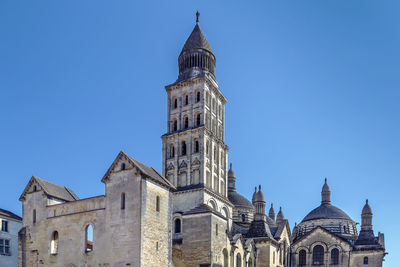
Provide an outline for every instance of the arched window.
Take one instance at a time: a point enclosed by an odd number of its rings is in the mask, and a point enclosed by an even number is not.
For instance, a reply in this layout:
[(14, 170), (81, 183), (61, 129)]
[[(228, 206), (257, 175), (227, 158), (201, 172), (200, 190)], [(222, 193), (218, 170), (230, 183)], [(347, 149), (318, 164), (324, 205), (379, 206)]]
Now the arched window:
[(178, 129), (177, 121), (175, 118), (173, 121), (173, 131), (177, 131)]
[(93, 235), (93, 226), (90, 224), (86, 226), (85, 233), (85, 252), (89, 252), (93, 251), (94, 242)]
[(54, 231), (51, 238), (51, 245), (50, 243), (51, 250), (51, 254), (57, 254), (58, 252), (58, 240), (59, 240), (58, 236), (58, 232), (56, 231)]
[(185, 105), (188, 105), (189, 103), (188, 95), (185, 95)]
[(303, 266), (306, 265), (306, 251), (304, 250), (300, 250), (299, 255), (299, 266)]
[(313, 265), (320, 265), (324, 264), (324, 248), (320, 245), (316, 245), (313, 249)]
[(364, 265), (368, 265), (368, 257), (364, 257), (363, 262)]
[(201, 122), (201, 117), (200, 113), (196, 115), (196, 125), (199, 126), (200, 126)]
[(236, 267), (242, 267), (242, 262), (241, 255), (239, 252), (236, 256)]
[(251, 258), (249, 258), (248, 265), (248, 267), (253, 267), (253, 262)]
[(156, 211), (159, 212), (160, 212), (160, 197), (158, 196), (156, 196)]
[(33, 209), (32, 220), (35, 225), (36, 222), (36, 209)]
[(273, 252), (273, 264), (275, 264), (275, 252)]
[(340, 264), (339, 263), (339, 250), (337, 248), (333, 248), (335, 249), (332, 249), (331, 254), (331, 264), (336, 265)]
[(199, 152), (199, 141), (197, 140), (194, 141), (195, 145), (194, 143), (195, 147), (195, 153)]
[(200, 92), (197, 92), (196, 97), (196, 102), (200, 102), (200, 96), (201, 96)]
[(207, 139), (206, 146), (206, 153), (209, 157), (209, 148), (210, 144), (208, 140)]
[(124, 210), (125, 208), (125, 193), (121, 193), (121, 209)]
[(33, 192), (36, 192), (37, 190), (37, 186), (35, 184), (33, 187)]
[(214, 161), (217, 162), (217, 149), (215, 145), (214, 148)]
[(176, 233), (181, 233), (181, 220), (178, 218), (176, 218), (174, 224), (175, 222), (175, 233), (178, 234)]
[(246, 220), (246, 215), (244, 214), (242, 214), (241, 217), (242, 222), (245, 222)]
[(184, 127), (186, 130), (189, 126), (189, 123), (187, 115), (185, 118), (184, 116)]
[(126, 169), (126, 165), (127, 164), (123, 163), (121, 165), (121, 170), (125, 170)]
[(170, 144), (170, 158), (173, 158), (175, 153), (174, 145), (172, 144)]
[(226, 249), (223, 249), (223, 267), (228, 267), (228, 261), (229, 261), (228, 257), (228, 253)]
[(178, 101), (176, 97), (173, 101), (174, 101), (174, 106), (173, 106), (175, 110), (178, 106)]
[(181, 155), (186, 155), (186, 142), (184, 141), (182, 141), (181, 151)]

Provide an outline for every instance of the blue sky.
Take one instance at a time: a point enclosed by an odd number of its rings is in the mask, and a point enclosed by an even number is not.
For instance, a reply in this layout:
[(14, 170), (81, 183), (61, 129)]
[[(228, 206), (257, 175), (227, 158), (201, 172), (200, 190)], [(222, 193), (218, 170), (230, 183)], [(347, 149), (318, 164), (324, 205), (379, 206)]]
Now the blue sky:
[(0, 160), (1, 175), (0, 206), (21, 215), (21, 205), (18, 198), (32, 174), (71, 188), (82, 198), (103, 194), (102, 176), (120, 150), (157, 169), (161, 169), (161, 136), (166, 130), (166, 94), (163, 86), (175, 82), (178, 73), (177, 58), (184, 43), (194, 26), (196, 9), (200, 11), (200, 23), (217, 57), (216, 75), (221, 90), (228, 100), (226, 108), (226, 143), (230, 146), (229, 160), (233, 163), (239, 192), (250, 198), (255, 185), (262, 184), (267, 203), (282, 207), (292, 226), (319, 204), (323, 178), (327, 176), (332, 192), (332, 202), (359, 222), (362, 208), (367, 197), (374, 212), (374, 230), (384, 232), (388, 253), (384, 266), (399, 266), (400, 258), (398, 223), (400, 219), (398, 193), (400, 174), (400, 104), (400, 53), (400, 2), (396, 0), (330, 0), (226, 2), (221, 1), (59, 1), (4, 1), (0, 3)]

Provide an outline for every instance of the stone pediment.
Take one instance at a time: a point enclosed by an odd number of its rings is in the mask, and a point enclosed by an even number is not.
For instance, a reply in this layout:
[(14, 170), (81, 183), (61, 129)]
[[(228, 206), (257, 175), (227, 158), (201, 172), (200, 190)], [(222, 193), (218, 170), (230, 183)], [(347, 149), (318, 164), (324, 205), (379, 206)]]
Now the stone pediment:
[(184, 160), (180, 163), (179, 168), (180, 169), (187, 168), (187, 164)]
[(198, 165), (202, 164), (201, 163), (198, 158), (195, 158), (192, 163), (193, 166)]
[(170, 163), (167, 168), (167, 170), (174, 170), (175, 168), (175, 166), (171, 163)]
[(316, 242), (333, 243), (331, 242), (339, 243), (342, 245), (344, 245), (348, 247), (345, 249), (351, 249), (352, 245), (345, 239), (332, 233), (320, 226), (318, 226), (310, 232), (306, 234), (297, 240), (292, 244), (295, 246), (307, 246), (312, 244)]

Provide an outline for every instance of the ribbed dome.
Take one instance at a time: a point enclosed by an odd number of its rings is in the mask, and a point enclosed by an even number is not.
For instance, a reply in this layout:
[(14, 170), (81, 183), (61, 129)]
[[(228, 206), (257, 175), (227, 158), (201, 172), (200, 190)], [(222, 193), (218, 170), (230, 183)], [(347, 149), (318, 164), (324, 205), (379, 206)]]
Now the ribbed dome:
[(228, 198), (229, 200), (235, 207), (249, 209), (254, 210), (254, 206), (252, 205), (248, 199), (238, 193), (234, 191), (230, 191), (229, 193), (228, 191)]
[(303, 218), (302, 222), (313, 220), (322, 219), (341, 219), (348, 220), (352, 221), (352, 219), (343, 211), (335, 206), (334, 206), (330, 204), (321, 204), (321, 205), (313, 210), (306, 216)]

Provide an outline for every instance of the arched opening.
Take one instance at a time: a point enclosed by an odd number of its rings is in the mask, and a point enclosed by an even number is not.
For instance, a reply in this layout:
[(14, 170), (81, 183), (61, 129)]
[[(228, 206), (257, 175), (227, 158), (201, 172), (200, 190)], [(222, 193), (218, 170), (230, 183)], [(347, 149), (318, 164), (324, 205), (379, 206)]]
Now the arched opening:
[(36, 222), (36, 209), (33, 209), (32, 216), (32, 220), (35, 225)]
[(198, 153), (199, 151), (199, 141), (197, 140), (195, 140), (194, 144), (195, 142), (195, 153)]
[(184, 127), (186, 130), (189, 126), (189, 123), (187, 115), (184, 119)]
[(125, 170), (126, 169), (126, 165), (127, 164), (123, 163), (121, 165), (121, 170)]
[(201, 96), (200, 92), (197, 92), (196, 97), (196, 102), (200, 102), (200, 96)]
[(336, 265), (340, 264), (339, 263), (339, 250), (337, 248), (333, 248), (335, 249), (332, 249), (331, 254), (331, 264)]
[(201, 117), (200, 113), (196, 115), (196, 126), (200, 126), (201, 122)]
[(178, 106), (178, 102), (176, 97), (174, 100), (174, 106), (173, 106), (175, 110)]
[(89, 252), (93, 251), (94, 243), (93, 235), (94, 237), (93, 227), (90, 223), (85, 229), (85, 252)]
[(242, 214), (241, 217), (242, 222), (245, 222), (246, 220), (246, 215), (244, 214)]
[(174, 119), (173, 124), (173, 131), (177, 131), (178, 127), (177, 125), (177, 121), (178, 120)]
[(176, 220), (175, 218), (174, 224), (175, 232), (176, 234), (181, 233), (181, 219), (177, 218)]
[(253, 262), (252, 258), (249, 258), (248, 265), (248, 267), (253, 267)]
[(212, 209), (215, 210), (217, 209), (217, 207), (214, 201), (210, 201), (209, 204)]
[(121, 193), (121, 210), (124, 210), (125, 208), (125, 193), (123, 193), (125, 192)]
[(37, 186), (35, 184), (33, 187), (33, 192), (36, 192), (37, 190)]
[(368, 257), (364, 257), (363, 262), (364, 265), (368, 265)]
[(228, 267), (228, 260), (229, 260), (228, 258), (228, 254), (227, 249), (223, 249), (222, 254), (223, 252), (223, 267)]
[(236, 256), (236, 267), (242, 267), (242, 262), (241, 255), (239, 252)]
[(305, 266), (306, 264), (306, 251), (304, 250), (300, 250), (299, 255), (298, 263), (299, 261), (299, 266)]
[(181, 150), (181, 155), (186, 155), (186, 142), (184, 141), (182, 141)]
[(185, 95), (185, 105), (188, 105), (189, 103), (188, 95)]
[(156, 196), (156, 211), (159, 212), (160, 212), (160, 197), (158, 196)]
[(324, 248), (320, 245), (316, 245), (313, 249), (313, 265), (320, 265), (324, 264)]
[(57, 230), (56, 232), (55, 230), (52, 234), (50, 247), (51, 249), (51, 254), (53, 254), (53, 255), (58, 253), (58, 245), (59, 239)]

